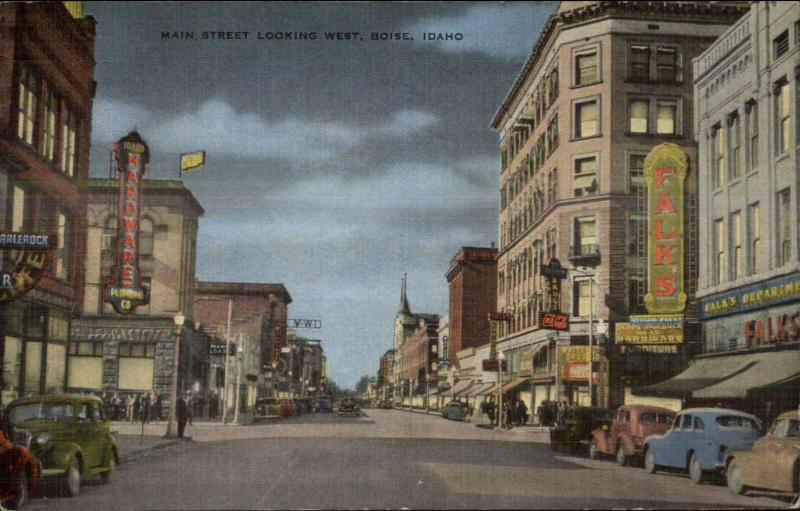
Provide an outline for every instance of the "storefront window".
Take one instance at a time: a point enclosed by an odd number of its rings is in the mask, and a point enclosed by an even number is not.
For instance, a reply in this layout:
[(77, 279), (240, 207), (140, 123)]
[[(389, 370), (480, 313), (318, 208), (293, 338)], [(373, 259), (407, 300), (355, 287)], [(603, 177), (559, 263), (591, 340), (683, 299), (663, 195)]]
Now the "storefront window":
[(29, 341), (25, 343), (25, 358), (24, 385), (23, 391), (25, 395), (38, 394), (40, 390), (41, 363), (42, 359), (42, 342)]
[(47, 347), (47, 360), (45, 380), (45, 392), (50, 393), (56, 393), (63, 392), (64, 388), (64, 382), (66, 370), (66, 344), (48, 342)]
[(22, 340), (15, 337), (5, 336), (5, 350), (3, 362), (3, 393), (2, 397), (4, 404), (9, 402), (17, 397), (20, 372), (21, 368)]

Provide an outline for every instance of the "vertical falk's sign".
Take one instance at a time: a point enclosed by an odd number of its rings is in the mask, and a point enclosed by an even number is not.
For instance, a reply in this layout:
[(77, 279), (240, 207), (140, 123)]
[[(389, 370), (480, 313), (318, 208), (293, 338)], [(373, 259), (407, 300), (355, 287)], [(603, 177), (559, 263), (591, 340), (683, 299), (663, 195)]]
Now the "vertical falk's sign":
[(119, 183), (117, 213), (118, 220), (115, 259), (115, 268), (110, 280), (105, 285), (104, 299), (111, 304), (119, 314), (128, 314), (134, 312), (136, 307), (149, 303), (149, 290), (141, 286), (139, 266), (139, 234), (142, 180), (150, 158), (148, 148), (137, 132), (133, 131), (114, 144), (114, 154)]
[(678, 314), (684, 311), (687, 298), (684, 287), (684, 184), (687, 171), (687, 156), (677, 145), (665, 143), (654, 148), (645, 160), (645, 177), (648, 187), (648, 226), (650, 231), (648, 261), (648, 292), (644, 299), (649, 314)]

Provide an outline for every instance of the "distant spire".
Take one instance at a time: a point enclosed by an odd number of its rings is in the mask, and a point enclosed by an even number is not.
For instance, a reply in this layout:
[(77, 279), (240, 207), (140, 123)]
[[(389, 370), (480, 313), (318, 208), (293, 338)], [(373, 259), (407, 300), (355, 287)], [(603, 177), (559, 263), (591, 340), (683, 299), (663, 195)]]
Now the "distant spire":
[(405, 314), (410, 315), (411, 313), (410, 307), (407, 295), (407, 275), (408, 274), (404, 273), (403, 278), (401, 282), (401, 307), (400, 312)]

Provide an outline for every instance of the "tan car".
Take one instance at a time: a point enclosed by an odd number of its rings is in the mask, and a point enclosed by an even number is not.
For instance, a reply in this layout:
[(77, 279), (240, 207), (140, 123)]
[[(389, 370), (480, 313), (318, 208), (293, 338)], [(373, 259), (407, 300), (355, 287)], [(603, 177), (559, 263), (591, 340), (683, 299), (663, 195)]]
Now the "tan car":
[(728, 488), (736, 494), (744, 494), (750, 488), (794, 493), (800, 491), (800, 414), (796, 410), (781, 414), (775, 421), (769, 433), (754, 444), (751, 451), (731, 451), (726, 458), (725, 463)]
[(604, 425), (592, 432), (593, 437), (590, 444), (589, 455), (590, 459), (596, 459), (602, 455), (610, 455), (615, 456), (616, 462), (623, 467), (632, 458), (641, 459), (644, 441), (648, 436), (665, 434), (670, 428), (675, 416), (674, 412), (666, 408), (643, 405), (623, 405), (618, 410), (610, 426)]

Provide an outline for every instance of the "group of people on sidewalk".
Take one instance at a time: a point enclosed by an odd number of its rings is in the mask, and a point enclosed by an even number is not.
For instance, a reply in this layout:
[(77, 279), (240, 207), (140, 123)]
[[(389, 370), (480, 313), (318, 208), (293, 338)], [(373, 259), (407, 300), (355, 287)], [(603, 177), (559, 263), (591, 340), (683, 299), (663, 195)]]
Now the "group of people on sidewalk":
[[(135, 394), (121, 394), (116, 392), (112, 394), (104, 392), (101, 397), (106, 405), (111, 420), (116, 421), (140, 422), (147, 423), (165, 420), (164, 414), (165, 408), (161, 393), (146, 392)], [(186, 407), (190, 425), (192, 417), (207, 417), (213, 420), (219, 416), (221, 406), (221, 402), (216, 393), (211, 392), (208, 396), (188, 393), (185, 397), (181, 397)]]
[(527, 406), (523, 400), (508, 400), (503, 402), (502, 418), (498, 412), (498, 406), (496, 402), (490, 399), (489, 401), (484, 401), (481, 405), (481, 413), (486, 415), (492, 425), (497, 425), (498, 420), (502, 419), (502, 426), (509, 429), (515, 426), (519, 427), (528, 423), (529, 417)]

